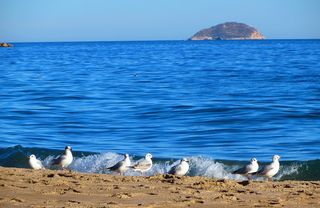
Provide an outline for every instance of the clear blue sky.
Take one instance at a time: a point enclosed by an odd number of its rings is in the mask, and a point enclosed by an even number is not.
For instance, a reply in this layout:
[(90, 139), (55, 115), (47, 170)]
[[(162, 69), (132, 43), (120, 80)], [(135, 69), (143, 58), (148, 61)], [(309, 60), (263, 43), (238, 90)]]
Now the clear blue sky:
[(200, 29), (228, 21), (234, 21), (246, 23), (255, 27), (259, 30), (268, 38), (320, 38), (320, 0), (156, 0), (30, 0), (0, 0), (0, 41), (22, 42), (35, 41), (42, 41), (117, 40), (180, 40), (187, 39)]

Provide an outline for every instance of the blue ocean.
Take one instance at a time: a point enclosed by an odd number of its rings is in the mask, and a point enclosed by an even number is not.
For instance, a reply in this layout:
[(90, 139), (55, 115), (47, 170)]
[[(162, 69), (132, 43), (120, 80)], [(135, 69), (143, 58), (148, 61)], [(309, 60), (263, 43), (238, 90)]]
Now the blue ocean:
[(71, 166), (74, 171), (107, 173), (104, 169), (122, 158), (122, 153), (129, 153), (133, 160), (143, 157), (148, 151), (153, 155), (155, 164), (150, 174), (165, 173), (180, 157), (188, 157), (191, 162), (190, 175), (201, 175), (216, 178), (226, 178), (237, 179), (241, 177), (229, 173), (247, 162), (255, 156), (262, 165), (271, 161), (273, 154), (280, 155), (281, 170), (275, 179), (312, 180), (320, 180), (320, 40), (263, 40), (261, 41), (156, 41), (17, 43), (11, 48), (0, 48), (0, 166), (13, 167), (28, 167), (28, 156), (33, 153), (46, 164), (54, 157), (62, 153), (66, 145), (72, 146), (76, 158)]

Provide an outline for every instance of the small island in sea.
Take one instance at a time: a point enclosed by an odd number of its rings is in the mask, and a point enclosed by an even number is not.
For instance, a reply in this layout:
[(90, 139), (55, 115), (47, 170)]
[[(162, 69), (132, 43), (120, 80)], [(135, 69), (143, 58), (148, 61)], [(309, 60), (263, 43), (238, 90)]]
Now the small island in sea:
[(225, 23), (219, 24), (215, 26), (201, 30), (192, 36), (189, 40), (258, 40), (265, 39), (265, 38), (258, 30), (253, 27), (243, 23), (231, 22), (227, 22)]
[(0, 43), (0, 47), (13, 47), (13, 45), (9, 43), (1, 42)]

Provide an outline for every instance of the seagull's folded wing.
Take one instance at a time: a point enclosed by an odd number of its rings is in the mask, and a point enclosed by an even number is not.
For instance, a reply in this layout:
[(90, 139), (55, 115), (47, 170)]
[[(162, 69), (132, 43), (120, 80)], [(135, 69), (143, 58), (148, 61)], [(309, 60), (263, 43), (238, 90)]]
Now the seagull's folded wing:
[(135, 169), (142, 169), (140, 170), (148, 169), (151, 165), (152, 164), (148, 161), (144, 160), (139, 162), (132, 167)]
[(40, 160), (36, 160), (37, 164), (42, 168), (44, 168), (44, 167), (41, 161)]
[(119, 169), (124, 163), (124, 161), (121, 161), (119, 162), (113, 166), (106, 169), (108, 169), (114, 171)]
[(65, 159), (67, 157), (64, 155), (62, 155), (57, 158), (53, 159), (51, 165), (58, 165), (62, 162), (61, 161)]
[(267, 173), (273, 169), (274, 169), (274, 166), (270, 165), (267, 165), (265, 166), (260, 170), (258, 172), (259, 175), (263, 175)]
[(173, 168), (172, 166), (168, 173), (169, 174), (174, 174), (172, 175), (176, 174), (177, 170), (177, 166), (173, 166)]
[(248, 166), (244, 166), (246, 167), (243, 167), (239, 169), (232, 172), (234, 174), (246, 174), (247, 172)]

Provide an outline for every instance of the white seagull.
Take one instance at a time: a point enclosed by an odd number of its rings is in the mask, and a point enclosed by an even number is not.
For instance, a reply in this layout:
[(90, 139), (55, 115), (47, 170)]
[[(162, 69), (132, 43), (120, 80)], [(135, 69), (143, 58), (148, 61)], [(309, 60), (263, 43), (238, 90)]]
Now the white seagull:
[(141, 173), (142, 176), (144, 174), (142, 173), (149, 171), (152, 167), (153, 163), (152, 162), (152, 156), (150, 153), (146, 154), (144, 159), (140, 161), (139, 161), (134, 165), (130, 167), (135, 171), (137, 171)]
[(259, 168), (258, 162), (256, 158), (252, 158), (250, 162), (250, 163), (243, 167), (239, 169), (232, 172), (234, 174), (238, 174), (246, 176), (249, 179), (247, 180), (251, 180), (251, 178), (252, 174), (257, 172)]
[(113, 166), (108, 168), (107, 169), (111, 171), (117, 172), (121, 175), (128, 170), (128, 169), (131, 165), (131, 162), (128, 154), (124, 154), (125, 158), (121, 161), (120, 161)]
[(280, 167), (280, 163), (279, 162), (280, 156), (278, 155), (274, 155), (272, 160), (274, 160), (270, 164), (263, 167), (262, 169), (255, 173), (255, 174), (260, 175), (266, 177), (268, 181), (271, 180), (272, 182), (272, 177), (278, 173)]
[(72, 162), (73, 160), (73, 156), (71, 150), (73, 149), (69, 146), (66, 146), (65, 148), (65, 152), (62, 156), (61, 154), (58, 158), (53, 159), (51, 165), (57, 165), (61, 167), (62, 169), (66, 169)]
[(182, 176), (186, 175), (189, 170), (189, 161), (185, 158), (183, 158), (180, 162), (180, 163), (174, 166), (169, 170), (168, 174), (176, 175), (178, 176)]
[(31, 168), (37, 170), (41, 169), (45, 169), (41, 161), (37, 159), (36, 160), (36, 156), (32, 154), (32, 155), (29, 156), (29, 164)]

